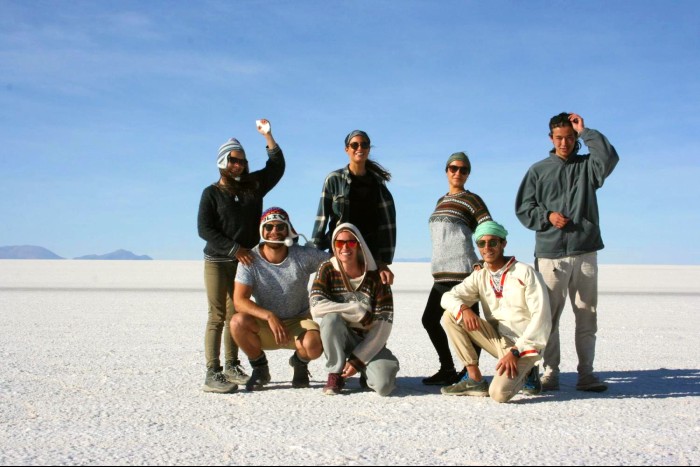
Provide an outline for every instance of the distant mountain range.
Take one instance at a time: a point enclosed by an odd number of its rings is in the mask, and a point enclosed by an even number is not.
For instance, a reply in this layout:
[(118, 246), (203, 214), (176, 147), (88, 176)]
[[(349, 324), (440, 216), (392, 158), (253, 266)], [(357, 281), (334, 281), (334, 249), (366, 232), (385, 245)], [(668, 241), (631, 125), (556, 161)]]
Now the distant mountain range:
[[(0, 259), (41, 259), (45, 260), (52, 259), (66, 259), (43, 247), (30, 245), (22, 246), (0, 246)], [(152, 258), (146, 255), (139, 256), (127, 250), (120, 249), (113, 252), (102, 255), (89, 255), (73, 258), (77, 260), (152, 260)]]

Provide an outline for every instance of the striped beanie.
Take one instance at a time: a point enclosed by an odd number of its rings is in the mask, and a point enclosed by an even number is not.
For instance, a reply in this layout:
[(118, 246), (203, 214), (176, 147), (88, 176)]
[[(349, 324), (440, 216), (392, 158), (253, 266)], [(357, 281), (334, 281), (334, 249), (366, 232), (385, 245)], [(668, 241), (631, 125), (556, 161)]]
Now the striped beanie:
[(228, 162), (228, 157), (231, 151), (233, 150), (242, 152), (245, 157), (245, 152), (242, 146), (238, 140), (234, 138), (231, 138), (226, 142), (219, 148), (217, 160), (217, 165), (219, 169), (226, 169)]

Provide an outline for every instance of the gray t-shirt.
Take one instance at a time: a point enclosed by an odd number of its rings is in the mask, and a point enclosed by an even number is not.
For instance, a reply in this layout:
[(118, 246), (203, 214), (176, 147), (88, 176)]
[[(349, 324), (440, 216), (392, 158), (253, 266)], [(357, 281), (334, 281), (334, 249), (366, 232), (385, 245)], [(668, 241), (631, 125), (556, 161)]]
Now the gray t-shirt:
[(259, 306), (271, 311), (280, 319), (300, 318), (310, 316), (309, 297), (308, 287), (310, 276), (316, 272), (319, 265), (330, 257), (329, 253), (312, 247), (296, 245), (289, 247), (289, 253), (286, 259), (280, 264), (271, 264), (260, 255), (259, 245), (250, 250), (255, 259), (250, 266), (239, 264), (235, 278), (236, 282), (252, 287), (252, 295)]

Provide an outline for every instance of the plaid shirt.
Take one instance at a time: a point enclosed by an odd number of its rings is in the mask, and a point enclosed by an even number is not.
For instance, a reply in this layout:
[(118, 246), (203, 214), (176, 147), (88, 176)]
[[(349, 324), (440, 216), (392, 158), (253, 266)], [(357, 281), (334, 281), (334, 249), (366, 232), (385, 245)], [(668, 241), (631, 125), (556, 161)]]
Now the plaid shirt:
[[(329, 174), (324, 183), (316, 218), (310, 243), (317, 248), (324, 250), (330, 250), (330, 238), (336, 226), (345, 222), (349, 222), (350, 210), (350, 186), (351, 182), (349, 167), (347, 166)], [(371, 253), (379, 263), (392, 264), (394, 255), (396, 240), (396, 212), (393, 198), (386, 185), (384, 180), (377, 175), (370, 171), (375, 177), (379, 186), (379, 221), (378, 241)]]

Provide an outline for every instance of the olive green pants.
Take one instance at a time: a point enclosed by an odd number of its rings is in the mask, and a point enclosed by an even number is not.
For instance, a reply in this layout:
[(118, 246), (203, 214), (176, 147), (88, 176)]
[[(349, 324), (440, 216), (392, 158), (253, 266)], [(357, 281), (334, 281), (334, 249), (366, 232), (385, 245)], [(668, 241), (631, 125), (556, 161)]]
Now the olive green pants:
[(233, 295), (234, 283), (238, 262), (214, 262), (204, 261), (204, 279), (208, 302), (208, 319), (205, 332), (205, 355), (207, 368), (221, 368), (220, 355), (222, 332), (225, 352), (225, 362), (231, 361), (238, 362), (238, 347), (231, 336), (229, 323), (235, 311), (233, 303)]

